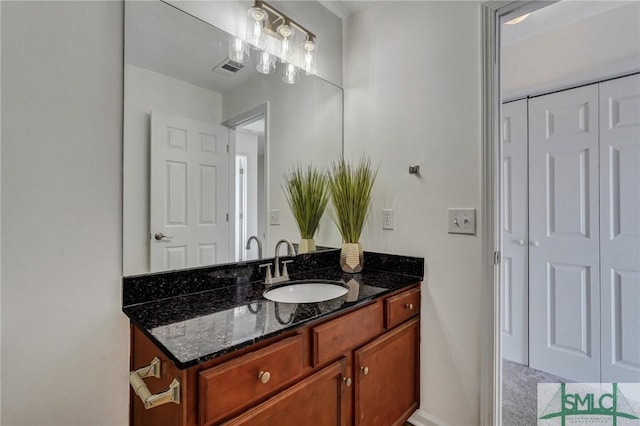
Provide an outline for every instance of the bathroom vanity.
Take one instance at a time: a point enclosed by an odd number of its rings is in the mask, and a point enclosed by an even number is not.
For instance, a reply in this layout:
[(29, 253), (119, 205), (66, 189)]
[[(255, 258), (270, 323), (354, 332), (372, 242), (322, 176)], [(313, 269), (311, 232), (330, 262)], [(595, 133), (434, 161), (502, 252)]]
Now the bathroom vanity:
[(169, 402), (146, 409), (138, 396), (131, 390), (131, 425), (328, 425), (402, 425), (417, 407), (419, 399), (420, 282), (423, 274), (423, 259), (365, 253), (365, 270), (360, 274), (344, 274), (337, 265), (337, 251), (292, 257), (291, 279), (319, 279), (343, 282), (348, 288), (347, 294), (336, 299), (315, 303), (283, 303), (266, 300), (262, 295), (265, 287), (256, 262), (124, 278), (123, 283), (124, 312), (131, 318), (131, 369), (141, 371), (156, 357), (159, 361), (158, 376), (143, 379), (150, 393), (159, 394), (178, 384), (172, 395), (180, 402)]

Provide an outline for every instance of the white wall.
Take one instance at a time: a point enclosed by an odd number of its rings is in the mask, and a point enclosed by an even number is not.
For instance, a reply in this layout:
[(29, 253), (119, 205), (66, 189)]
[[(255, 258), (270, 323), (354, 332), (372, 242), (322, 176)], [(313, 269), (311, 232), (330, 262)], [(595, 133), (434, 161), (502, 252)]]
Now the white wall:
[(587, 83), (623, 74), (627, 72), (640, 70), (640, 2), (635, 2), (579, 22), (571, 24), (502, 48), (502, 87), (505, 99), (509, 99), (566, 87), (582, 83)]
[(123, 6), (118, 2), (3, 2), (1, 6), (2, 74), (2, 185), (1, 189), (2, 221), (2, 411), (0, 423), (6, 426), (126, 425), (128, 421), (128, 322), (121, 312), (121, 280), (122, 262), (121, 241), (122, 38)]
[[(268, 189), (267, 199), (268, 209), (280, 210), (280, 225), (267, 225), (267, 237), (264, 242), (264, 257), (273, 257), (272, 251), (277, 241), (285, 237), (294, 242), (299, 242), (300, 235), (282, 189), (284, 173), (292, 168), (298, 161), (305, 166), (310, 163), (320, 167), (326, 167), (339, 158), (342, 151), (342, 91), (330, 84), (313, 77), (302, 76), (299, 82), (294, 85), (287, 85), (282, 82), (280, 73), (251, 79), (239, 86), (223, 94), (223, 122), (245, 113), (263, 104), (268, 101), (267, 124), (267, 141), (265, 145), (267, 185)], [(325, 213), (315, 239), (318, 245), (340, 247), (341, 240), (336, 228)]]
[(175, 116), (220, 124), (222, 96), (216, 92), (192, 85), (171, 77), (132, 65), (126, 64), (125, 70), (124, 145), (124, 180), (126, 185), (123, 196), (123, 239), (123, 274), (128, 275), (149, 272), (149, 235), (150, 231), (149, 218), (149, 195), (150, 122), (150, 111), (157, 111)]
[[(316, 1), (305, 0), (301, 1), (281, 0), (283, 1), (269, 1), (269, 3), (288, 16), (305, 27), (317, 36), (316, 41), (318, 45), (318, 64), (317, 75), (337, 85), (342, 86), (342, 63), (343, 59), (342, 44), (342, 23), (340, 19)], [(189, 0), (171, 0), (167, 2), (239, 38), (245, 38), (246, 15), (249, 8), (253, 5), (253, 1)], [(298, 41), (302, 43), (302, 38)]]
[[(356, 158), (365, 153), (380, 165), (374, 196), (374, 208), (362, 241), (365, 249), (425, 257), (426, 269), (422, 298), (421, 389), (421, 416), (459, 426), (479, 424), (481, 307), (481, 250), (480, 237), (447, 234), (447, 207), (481, 207), (481, 105), (480, 2), (454, 2), (438, 1), (416, 2), (380, 1), (352, 16), (345, 24), (345, 151), (348, 156)], [(393, 208), (395, 212), (395, 231), (382, 231), (381, 208)], [(409, 175), (408, 166), (419, 163), (421, 176)]]

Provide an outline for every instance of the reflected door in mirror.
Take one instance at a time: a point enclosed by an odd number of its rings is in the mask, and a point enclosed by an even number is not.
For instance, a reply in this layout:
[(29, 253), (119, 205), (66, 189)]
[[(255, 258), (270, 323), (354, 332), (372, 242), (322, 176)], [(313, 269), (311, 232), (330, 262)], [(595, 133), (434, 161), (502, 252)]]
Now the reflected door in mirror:
[(154, 111), (151, 115), (151, 148), (150, 215), (151, 236), (150, 251), (150, 268), (151, 272), (215, 264), (228, 261), (229, 225), (227, 219), (229, 182), (228, 129), (219, 125), (180, 117), (176, 117)]

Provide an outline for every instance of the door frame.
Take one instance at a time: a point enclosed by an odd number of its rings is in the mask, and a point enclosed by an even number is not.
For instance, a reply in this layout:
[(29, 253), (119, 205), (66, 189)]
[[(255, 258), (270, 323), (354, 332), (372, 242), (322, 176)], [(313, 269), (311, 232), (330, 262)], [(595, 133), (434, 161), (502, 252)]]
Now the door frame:
[[(230, 167), (230, 184), (233, 185), (233, 195), (230, 194), (230, 217), (235, 217), (235, 166), (236, 144), (235, 129), (254, 120), (260, 116), (264, 118), (265, 127), (264, 132), (265, 145), (264, 154), (264, 180), (262, 190), (264, 191), (265, 203), (265, 212), (263, 212), (263, 219), (265, 224), (263, 245), (268, 246), (270, 234), (269, 217), (270, 205), (269, 201), (270, 175), (270, 153), (269, 144), (270, 136), (269, 113), (270, 105), (269, 100), (234, 116), (222, 122), (221, 125), (230, 129), (229, 157)], [(229, 239), (230, 247), (235, 247), (235, 225)]]
[(501, 240), (500, 223), (501, 219), (500, 206), (501, 177), (500, 168), (501, 147), (500, 142), (501, 81), (500, 70), (501, 66), (500, 47), (500, 22), (502, 17), (530, 12), (555, 1), (518, 0), (487, 1), (481, 5), (482, 108), (482, 150), (481, 169), (482, 179), (481, 194), (482, 198), (481, 213), (481, 251), (483, 300), (481, 361), (480, 424), (485, 426), (502, 424), (502, 398), (501, 387), (502, 381), (501, 364), (501, 308), (502, 300), (500, 288), (502, 282), (500, 263)]

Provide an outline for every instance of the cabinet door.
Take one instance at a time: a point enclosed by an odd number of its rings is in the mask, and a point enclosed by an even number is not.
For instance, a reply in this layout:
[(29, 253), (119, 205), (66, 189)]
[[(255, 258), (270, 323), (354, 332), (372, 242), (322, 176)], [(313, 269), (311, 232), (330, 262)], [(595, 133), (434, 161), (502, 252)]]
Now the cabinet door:
[(254, 408), (223, 424), (231, 426), (245, 425), (258, 426), (262, 425), (295, 426), (307, 425), (320, 426), (334, 426), (343, 424), (343, 413), (345, 409), (342, 394), (350, 389), (343, 384), (343, 377), (346, 371), (346, 358), (339, 360)]
[(355, 424), (362, 426), (368, 425), (375, 426), (402, 425), (417, 407), (419, 398), (419, 360), (418, 356), (419, 336), (419, 319), (416, 318), (387, 333), (355, 352), (356, 386)]

